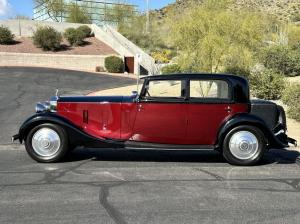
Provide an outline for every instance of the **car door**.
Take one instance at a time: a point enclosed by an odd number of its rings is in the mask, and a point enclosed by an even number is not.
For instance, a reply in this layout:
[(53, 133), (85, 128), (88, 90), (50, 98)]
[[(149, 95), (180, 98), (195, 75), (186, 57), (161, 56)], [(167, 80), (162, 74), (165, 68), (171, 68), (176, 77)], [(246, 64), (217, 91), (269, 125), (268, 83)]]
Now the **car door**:
[(188, 105), (186, 99), (187, 95), (186, 86), (187, 81), (183, 79), (176, 80), (150, 80), (146, 81), (137, 106), (137, 113), (133, 131), (133, 135), (131, 140), (135, 141), (165, 144), (184, 144), (186, 136), (187, 120), (187, 107)]
[(230, 83), (225, 80), (197, 79), (191, 79), (188, 84), (189, 94), (188, 117), (187, 135), (187, 139), (189, 144), (198, 145), (211, 145), (215, 144), (219, 128), (223, 123), (226, 120), (230, 117), (235, 113), (235, 108), (232, 103), (232, 95), (230, 89)]

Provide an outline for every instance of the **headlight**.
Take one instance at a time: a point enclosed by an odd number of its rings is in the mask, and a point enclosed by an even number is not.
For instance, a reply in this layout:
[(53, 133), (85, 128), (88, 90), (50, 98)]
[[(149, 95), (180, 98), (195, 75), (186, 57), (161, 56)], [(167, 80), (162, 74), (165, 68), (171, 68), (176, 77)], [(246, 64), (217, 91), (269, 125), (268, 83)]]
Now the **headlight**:
[(38, 102), (35, 109), (36, 113), (41, 113), (47, 111), (51, 110), (50, 109), (50, 105), (49, 102), (40, 102), (39, 104)]
[(56, 112), (57, 110), (57, 103), (58, 97), (54, 96), (56, 97), (51, 97), (50, 101), (43, 102), (37, 103), (35, 110), (36, 110), (36, 113), (40, 113), (48, 111), (52, 112)]

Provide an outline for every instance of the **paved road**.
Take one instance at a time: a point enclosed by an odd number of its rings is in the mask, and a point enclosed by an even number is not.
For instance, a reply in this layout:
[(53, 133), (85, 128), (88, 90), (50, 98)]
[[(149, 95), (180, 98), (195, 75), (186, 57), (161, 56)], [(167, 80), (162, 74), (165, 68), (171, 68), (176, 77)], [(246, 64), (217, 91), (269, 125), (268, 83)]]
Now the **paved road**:
[(17, 133), (18, 128), (23, 121), (34, 112), (34, 109), (37, 102), (49, 100), (49, 98), (55, 94), (56, 89), (60, 89), (60, 94), (75, 95), (79, 95), (86, 94), (93, 91), (123, 86), (136, 83), (133, 79), (123, 78), (97, 74), (82, 72), (64, 70), (35, 68), (16, 68), (11, 67), (7, 68), (0, 68), (0, 144), (8, 144), (12, 135)]
[(299, 153), (295, 151), (274, 150), (267, 154), (261, 165), (254, 167), (236, 167), (228, 165), (218, 153), (206, 151), (197, 153), (192, 152), (136, 151), (79, 149), (74, 151), (64, 163), (50, 164), (40, 164), (33, 162), (19, 146), (7, 146), (0, 148), (0, 223), (27, 224), (46, 223), (115, 223), (119, 224), (130, 223), (164, 224), (201, 223), (268, 223), (272, 224), (293, 223), (298, 224), (300, 219), (300, 179)]
[(0, 69), (0, 91), (1, 95), (0, 116), (0, 223), (24, 224), (47, 223), (115, 223), (119, 224), (132, 223), (175, 224), (190, 223), (267, 223), (274, 224), (281, 223), (298, 224), (300, 219), (300, 154), (294, 150), (270, 150), (259, 165), (254, 167), (236, 167), (228, 165), (218, 153), (210, 151), (195, 152), (141, 151), (76, 149), (63, 163), (49, 164), (39, 164), (30, 159), (26, 153), (23, 146), (7, 144), (6, 137), (15, 132), (18, 123), (33, 111), (34, 102), (47, 99), (57, 87), (69, 93), (81, 93), (96, 89), (122, 85), (133, 81), (109, 77), (99, 77), (94, 75), (47, 70), (31, 69)]

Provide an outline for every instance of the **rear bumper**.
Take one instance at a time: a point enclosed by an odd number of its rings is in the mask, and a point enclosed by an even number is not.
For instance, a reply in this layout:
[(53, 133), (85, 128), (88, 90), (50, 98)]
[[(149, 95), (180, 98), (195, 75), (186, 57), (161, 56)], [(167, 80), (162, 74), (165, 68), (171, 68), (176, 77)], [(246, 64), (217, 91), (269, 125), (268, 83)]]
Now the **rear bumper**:
[(289, 143), (295, 146), (296, 148), (297, 146), (297, 141), (295, 139), (288, 137), (287, 138), (288, 143)]
[(278, 148), (289, 147), (289, 144), (291, 144), (295, 146), (296, 148), (297, 146), (297, 141), (294, 139), (287, 136), (285, 132), (282, 131), (282, 132), (275, 134), (274, 136), (277, 142), (277, 144), (275, 145), (279, 146), (275, 148)]

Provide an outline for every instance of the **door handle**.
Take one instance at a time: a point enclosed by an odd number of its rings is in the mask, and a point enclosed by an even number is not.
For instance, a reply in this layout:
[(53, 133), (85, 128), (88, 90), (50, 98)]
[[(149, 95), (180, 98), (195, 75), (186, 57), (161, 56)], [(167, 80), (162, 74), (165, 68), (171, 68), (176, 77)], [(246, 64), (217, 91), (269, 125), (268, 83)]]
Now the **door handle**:
[(228, 105), (225, 109), (225, 111), (229, 113), (232, 112), (232, 108), (229, 106)]
[(139, 104), (138, 107), (138, 111), (144, 110), (144, 109), (143, 105)]

